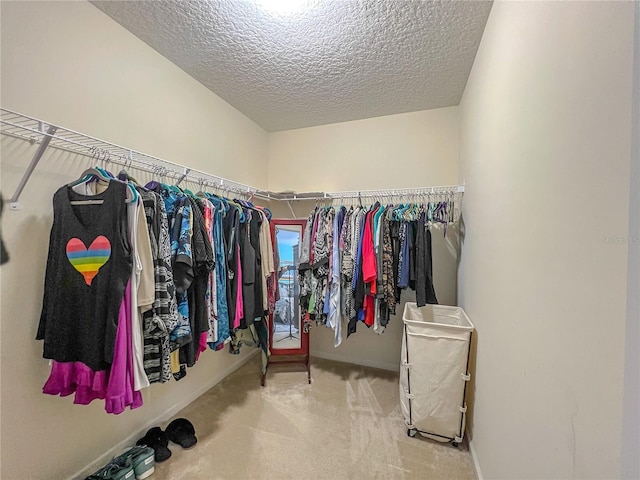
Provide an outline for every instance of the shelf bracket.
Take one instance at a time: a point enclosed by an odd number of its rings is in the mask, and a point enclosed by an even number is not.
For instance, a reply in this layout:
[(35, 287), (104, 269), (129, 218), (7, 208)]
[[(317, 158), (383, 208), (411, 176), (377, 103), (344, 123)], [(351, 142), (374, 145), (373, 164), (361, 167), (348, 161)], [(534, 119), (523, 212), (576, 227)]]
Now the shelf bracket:
[(46, 133), (42, 132), (44, 137), (33, 158), (28, 166), (13, 195), (9, 200), (9, 206), (10, 210), (19, 210), (19, 205), (18, 201), (22, 192), (34, 170), (41, 159), (57, 129), (55, 125), (50, 125)]
[(292, 218), (297, 218), (294, 210), (292, 206), (291, 201), (287, 200), (287, 204), (292, 214)]
[(191, 169), (185, 167), (183, 173), (180, 177), (175, 184), (177, 186), (184, 180), (189, 173), (190, 173)]

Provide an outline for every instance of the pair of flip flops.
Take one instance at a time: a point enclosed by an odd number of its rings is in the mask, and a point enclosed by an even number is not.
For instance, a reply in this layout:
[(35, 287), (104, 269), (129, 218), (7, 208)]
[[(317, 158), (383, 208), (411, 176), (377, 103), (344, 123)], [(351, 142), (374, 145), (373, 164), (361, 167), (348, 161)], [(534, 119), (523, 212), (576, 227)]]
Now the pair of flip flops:
[(195, 430), (191, 422), (183, 417), (173, 420), (166, 428), (163, 432), (160, 427), (153, 427), (142, 438), (137, 441), (137, 445), (146, 445), (154, 449), (155, 455), (155, 462), (159, 463), (168, 459), (172, 453), (168, 447), (169, 441), (177, 444), (186, 449), (190, 449), (197, 443), (197, 439), (195, 435)]

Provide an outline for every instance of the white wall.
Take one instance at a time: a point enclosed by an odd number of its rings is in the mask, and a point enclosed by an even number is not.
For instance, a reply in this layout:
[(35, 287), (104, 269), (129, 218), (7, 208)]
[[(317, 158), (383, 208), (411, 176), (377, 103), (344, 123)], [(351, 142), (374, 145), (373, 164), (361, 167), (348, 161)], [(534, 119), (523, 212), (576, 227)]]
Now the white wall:
[[(1, 2), (2, 106), (151, 154), (249, 184), (267, 187), (267, 133), (87, 2)], [(51, 199), (55, 189), (77, 177), (90, 164), (89, 159), (49, 149), (20, 198), (21, 210), (3, 212), (3, 233), (12, 260), (2, 267), (1, 304), (2, 325), (1, 360), (2, 401), (1, 475), (2, 479), (67, 478), (123, 440), (138, 438), (151, 423), (158, 422), (217, 382), (248, 357), (248, 349), (239, 358), (224, 352), (206, 352), (184, 380), (151, 387), (144, 392), (144, 407), (118, 416), (108, 416), (99, 401), (86, 407), (72, 405), (72, 398), (47, 397), (40, 392), (49, 372), (48, 362), (42, 358), (42, 342), (34, 340), (40, 311), (49, 230), (52, 222)], [(2, 136), (2, 193), (10, 196), (38, 145)], [(259, 389), (259, 371), (255, 383)]]
[[(458, 177), (459, 116), (457, 107), (451, 107), (272, 133), (269, 137), (269, 190), (330, 191), (431, 186), (456, 184)], [(404, 291), (401, 302), (384, 335), (377, 335), (359, 323), (357, 333), (344, 340), (340, 347), (334, 348), (333, 331), (321, 326), (312, 328), (310, 342), (311, 355), (393, 370), (399, 370), (402, 326), (401, 316), (405, 301), (415, 301), (415, 295)], [(456, 279), (459, 237), (457, 228), (448, 228), (446, 240), (441, 233), (433, 236), (434, 282), (439, 303), (455, 305), (457, 300)], [(306, 218), (314, 203), (300, 202), (293, 205), (296, 216)], [(285, 205), (274, 206), (274, 215), (289, 219), (291, 213)]]
[(456, 184), (458, 174), (458, 107), (445, 108), (394, 115), (273, 133), (269, 134), (269, 190), (326, 191), (410, 187)]
[(616, 478), (620, 475), (627, 263), (627, 243), (617, 239), (627, 238), (629, 219), (630, 126), (633, 4), (628, 2), (495, 2), (461, 104), (460, 180), (466, 183), (464, 215), (466, 234), (463, 245), (459, 280), (460, 302), (478, 328), (475, 403), (471, 426), (473, 443), (484, 477), (493, 479), (542, 478)]
[(640, 478), (640, 411), (640, 340), (640, 297), (637, 293), (640, 289), (640, 100), (640, 2), (635, 2), (634, 57), (632, 130), (632, 157), (630, 173), (629, 221), (627, 311), (625, 359), (625, 389), (624, 398), (621, 478), (630, 480)]

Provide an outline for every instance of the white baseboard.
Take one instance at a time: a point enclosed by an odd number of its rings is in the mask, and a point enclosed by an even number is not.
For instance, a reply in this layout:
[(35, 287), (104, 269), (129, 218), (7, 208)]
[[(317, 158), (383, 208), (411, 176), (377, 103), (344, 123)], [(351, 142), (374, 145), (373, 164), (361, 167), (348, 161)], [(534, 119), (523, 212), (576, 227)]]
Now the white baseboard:
[(161, 414), (147, 422), (145, 426), (127, 437), (86, 466), (81, 469), (70, 477), (72, 479), (82, 479), (94, 472), (104, 465), (116, 455), (132, 445), (148, 431), (152, 427), (165, 422), (194, 401), (199, 397), (261, 352), (258, 348), (245, 356), (238, 362), (217, 373), (207, 382), (202, 385), (196, 390), (189, 392), (185, 392), (185, 396), (183, 399)]
[(365, 360), (347, 355), (338, 354), (323, 352), (312, 352), (311, 355), (313, 357), (347, 363), (365, 366), (389, 371), (400, 372), (400, 367), (399, 363), (390, 363)]
[(469, 443), (469, 448), (472, 459), (475, 472), (477, 480), (484, 480), (484, 479), (479, 463), (475, 448), (473, 442), (469, 438), (468, 445)]

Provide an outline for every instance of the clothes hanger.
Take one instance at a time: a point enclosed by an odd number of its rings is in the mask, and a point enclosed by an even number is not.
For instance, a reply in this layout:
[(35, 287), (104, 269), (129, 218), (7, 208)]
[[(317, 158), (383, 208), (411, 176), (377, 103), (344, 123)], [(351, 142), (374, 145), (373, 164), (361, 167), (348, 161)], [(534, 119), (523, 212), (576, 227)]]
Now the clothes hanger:
[[(148, 182), (144, 185), (147, 189), (158, 192), (160, 189), (164, 188), (164, 184), (156, 179), (152, 179), (152, 180)], [(162, 167), (156, 166), (155, 165), (151, 168), (155, 176), (161, 177)]]
[[(190, 179), (185, 182), (185, 186), (183, 189), (184, 194), (188, 195), (190, 197), (195, 200), (199, 197), (191, 190), (190, 185), (193, 189), (193, 185), (196, 185), (194, 181), (193, 183)], [(191, 183), (191, 185), (188, 184)]]
[[(202, 186), (201, 188), (203, 196), (209, 200), (214, 200), (222, 202), (222, 208), (216, 206), (216, 209), (220, 211), (222, 218), (226, 217), (226, 216), (230, 209), (229, 203), (227, 201), (220, 193), (218, 186), (211, 183), (205, 180), (202, 180)], [(208, 191), (204, 191), (204, 185), (214, 190), (212, 192)]]
[(422, 213), (422, 199), (421, 194), (416, 192), (415, 197), (415, 203), (413, 211), (413, 220), (417, 222), (420, 218)]
[(264, 213), (268, 221), (270, 221), (272, 217), (272, 213), (268, 207), (258, 206), (255, 207), (255, 208), (260, 211)]
[(170, 191), (177, 194), (184, 194), (184, 192), (179, 186), (175, 185), (167, 185), (167, 187), (169, 190)]
[(402, 220), (405, 221), (411, 221), (410, 215), (412, 209), (414, 205), (413, 200), (414, 202), (414, 196), (410, 195), (408, 199), (408, 202), (405, 207), (402, 211)]
[(213, 193), (208, 193), (208, 195), (223, 202), (228, 209), (228, 201), (222, 192), (224, 192), (218, 187), (220, 186), (213, 186)]
[(404, 221), (404, 213), (410, 208), (411, 196), (407, 194), (402, 194), (403, 201), (399, 203), (393, 213), (393, 217), (395, 221)]
[[(104, 168), (110, 162), (111, 154), (108, 150), (100, 150), (95, 147), (91, 147), (90, 152), (93, 152), (92, 159), (96, 159), (103, 164), (103, 167), (98, 166), (85, 170), (81, 175), (79, 179), (69, 184), (72, 188), (92, 181), (101, 181), (107, 184), (113, 180), (120, 181)], [(138, 193), (133, 186), (126, 182), (128, 187), (125, 200), (129, 203), (139, 200)], [(94, 199), (92, 200), (80, 200), (71, 202), (72, 205), (81, 205), (102, 204), (103, 200)]]
[(161, 171), (162, 173), (162, 182), (160, 182), (162, 186), (167, 192), (172, 193), (179, 195), (181, 195), (184, 193), (178, 186), (169, 184), (167, 182), (167, 175), (169, 171), (167, 168), (162, 167)]
[(223, 185), (213, 185), (214, 191), (217, 193), (213, 194), (208, 194), (221, 201), (222, 201), (225, 208), (225, 211), (222, 213), (226, 216), (227, 212), (230, 210), (231, 206), (229, 202), (229, 199), (225, 196), (226, 190), (221, 186)]
[(123, 167), (119, 173), (116, 178), (122, 181), (131, 182), (137, 187), (142, 188), (146, 188), (139, 184), (141, 183), (129, 174), (127, 169), (130, 169), (132, 165), (132, 158), (126, 158), (120, 154), (120, 158), (124, 161)]
[(204, 186), (206, 181), (203, 179), (198, 179), (198, 191), (196, 194), (197, 197), (203, 198), (207, 198), (207, 194), (204, 191)]
[[(403, 211), (403, 220), (409, 222), (413, 220), (413, 212), (415, 205), (415, 203), (411, 202), (413, 203), (408, 204), (407, 208)], [(413, 202), (413, 197), (412, 200)]]
[(397, 221), (397, 212), (399, 208), (400, 208), (402, 204), (401, 203), (396, 205), (391, 209), (390, 210), (388, 214), (388, 218), (392, 221)]
[[(73, 187), (92, 180), (99, 179), (109, 183), (110, 179), (102, 172), (96, 167), (87, 169), (82, 173), (78, 179), (74, 181), (69, 183), (68, 186)], [(89, 151), (91, 154), (91, 161), (96, 160), (98, 155), (98, 151), (96, 147), (92, 146)]]
[(239, 216), (239, 222), (241, 223), (245, 223), (246, 218), (245, 211), (243, 207), (243, 206), (238, 203), (237, 204), (237, 199), (233, 198), (235, 199), (229, 199), (229, 205), (234, 207), (238, 210)]
[[(238, 209), (240, 215), (240, 219), (239, 222), (241, 223), (245, 223), (250, 219), (249, 214), (250, 216), (249, 210), (244, 204), (242, 199), (238, 198), (234, 198), (230, 201), (232, 201)], [(240, 193), (238, 192), (236, 191), (236, 193)]]
[(124, 181), (129, 181), (130, 179), (126, 169), (127, 165), (127, 161), (125, 160), (123, 156), (120, 157), (122, 158), (125, 162), (121, 170), (117, 176), (118, 179)]
[(104, 167), (96, 167), (97, 170), (101, 171), (104, 175), (112, 180), (120, 181), (127, 185), (127, 190), (125, 199), (126, 203), (138, 203), (139, 195), (134, 185), (131, 184), (129, 180), (124, 181), (117, 178), (110, 172), (106, 170), (106, 168), (111, 158), (111, 154), (108, 150), (104, 150), (105, 156), (103, 160)]
[(116, 181), (120, 182), (125, 183), (127, 187), (125, 199), (126, 203), (132, 203), (137, 202), (139, 198), (139, 194), (134, 185), (128, 180), (124, 181), (119, 179), (115, 177), (108, 171), (100, 167), (95, 167), (98, 171), (103, 173), (104, 176), (110, 179), (109, 181)]
[(411, 207), (411, 203), (404, 203), (406, 204), (401, 204), (395, 214), (396, 218), (396, 220), (401, 221), (405, 220), (404, 219), (405, 212)]
[[(100, 181), (104, 183), (109, 184), (112, 179), (103, 170), (98, 167), (95, 167), (84, 170), (78, 179), (68, 184), (68, 186), (72, 188), (93, 181)], [(82, 200), (70, 201), (70, 205), (99, 205), (104, 203), (104, 199), (89, 199), (87, 200)], [(93, 151), (92, 159), (96, 158), (98, 154), (97, 148), (91, 147), (90, 151)]]

